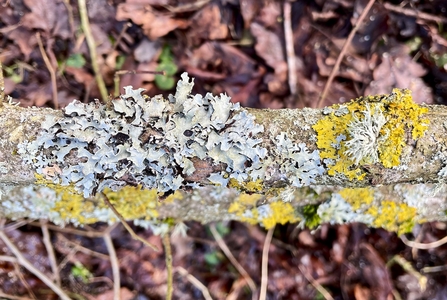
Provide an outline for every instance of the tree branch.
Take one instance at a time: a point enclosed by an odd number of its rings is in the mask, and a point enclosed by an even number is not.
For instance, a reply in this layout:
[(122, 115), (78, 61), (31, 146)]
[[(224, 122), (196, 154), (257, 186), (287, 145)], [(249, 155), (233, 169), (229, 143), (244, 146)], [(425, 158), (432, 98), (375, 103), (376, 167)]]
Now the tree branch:
[(445, 189), (443, 185), (447, 171), (444, 117), (447, 111), (444, 106), (419, 106), (413, 102), (409, 91), (395, 89), (392, 94), (359, 98), (349, 103), (323, 109), (283, 110), (242, 109), (230, 102), (228, 96), (190, 95), (194, 83), (184, 74), (177, 87), (177, 92), (166, 99), (160, 96), (152, 98), (141, 96), (142, 90), (127, 88), (125, 94), (113, 101), (110, 108), (99, 103), (85, 104), (74, 102), (61, 111), (33, 108), (26, 109), (6, 104), (0, 109), (0, 216), (14, 219), (23, 217), (48, 219), (57, 224), (85, 224), (99, 221), (116, 222), (115, 215), (102, 202), (98, 193), (103, 191), (123, 217), (140, 225), (162, 232), (170, 226), (159, 221), (167, 218), (205, 222), (234, 219), (261, 224), (269, 229), (278, 223), (299, 222), (313, 227), (323, 222), (339, 223), (357, 221), (403, 233), (409, 231), (416, 222), (445, 219)]

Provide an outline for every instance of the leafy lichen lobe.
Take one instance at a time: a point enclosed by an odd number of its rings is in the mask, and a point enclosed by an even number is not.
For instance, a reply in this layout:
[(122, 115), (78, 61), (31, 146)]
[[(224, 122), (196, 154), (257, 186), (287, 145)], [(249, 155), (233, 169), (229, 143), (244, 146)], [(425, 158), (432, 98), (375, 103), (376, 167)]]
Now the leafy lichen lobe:
[(360, 167), (365, 164), (381, 163), (385, 168), (391, 168), (399, 165), (402, 151), (407, 143), (406, 131), (411, 133), (411, 138), (415, 140), (423, 136), (428, 126), (429, 121), (421, 116), (429, 110), (417, 104), (413, 101), (410, 90), (405, 89), (394, 89), (390, 95), (382, 95), (361, 97), (346, 104), (336, 105), (324, 110), (327, 115), (316, 123), (313, 128), (317, 133), (317, 146), (320, 150), (320, 155), (328, 168), (328, 175), (333, 176), (342, 175), (351, 180), (363, 180), (366, 174)]

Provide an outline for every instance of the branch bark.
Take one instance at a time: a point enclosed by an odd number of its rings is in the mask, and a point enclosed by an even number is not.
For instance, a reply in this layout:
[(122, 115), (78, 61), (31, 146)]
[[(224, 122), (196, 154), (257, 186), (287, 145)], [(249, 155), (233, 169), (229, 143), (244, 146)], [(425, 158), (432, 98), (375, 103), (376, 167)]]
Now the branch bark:
[[(67, 152), (59, 162), (54, 159), (56, 146), (41, 147), (32, 157), (23, 150), (28, 141), (56, 141), (67, 128), (80, 121), (80, 105), (64, 112), (40, 108), (23, 108), (5, 103), (0, 112), (0, 216), (10, 218), (39, 218), (48, 219), (58, 224), (72, 223), (80, 225), (100, 221), (115, 222), (114, 214), (101, 202), (97, 192), (101, 189), (124, 217), (142, 226), (163, 229), (163, 219), (172, 218), (178, 221), (195, 220), (205, 223), (220, 220), (240, 220), (252, 223), (259, 223), (269, 229), (278, 223), (301, 221), (304, 225), (315, 226), (323, 222), (339, 223), (357, 221), (403, 233), (409, 231), (415, 223), (431, 220), (445, 220), (447, 206), (445, 197), (446, 147), (447, 126), (445, 120), (447, 109), (443, 106), (404, 106), (397, 97), (407, 97), (405, 90), (393, 94), (359, 99), (347, 104), (324, 109), (304, 109), (262, 110), (256, 109), (230, 110), (221, 128), (217, 130), (219, 138), (232, 142), (222, 133), (242, 130), (235, 127), (237, 115), (243, 112), (247, 121), (253, 116), (255, 121), (248, 130), (253, 130), (255, 137), (249, 133), (244, 137), (247, 145), (254, 137), (258, 141), (244, 148), (242, 166), (248, 170), (246, 175), (235, 166), (239, 156), (226, 157), (225, 149), (213, 156), (207, 150), (204, 157), (186, 156), (187, 160), (177, 157), (182, 151), (165, 151), (164, 155), (176, 156), (166, 159), (176, 166), (170, 174), (181, 181), (174, 189), (159, 182), (167, 179), (144, 170), (139, 176), (127, 171), (112, 175), (121, 185), (117, 187), (97, 184), (89, 190), (83, 186), (90, 183), (82, 178), (72, 182), (64, 182), (61, 178), (63, 171), (86, 163), (86, 158), (75, 151)], [(188, 120), (185, 101), (180, 107), (178, 98), (191, 99), (178, 87), (176, 96), (169, 99), (170, 108), (166, 109), (169, 121), (180, 115)], [(160, 136), (167, 138), (175, 128), (145, 127), (136, 137), (143, 145)], [(356, 157), (352, 151), (364, 151), (357, 144), (355, 129), (360, 124), (372, 133), (371, 150), (362, 152), (362, 157)], [(114, 114), (123, 114), (129, 99), (137, 103), (135, 93), (114, 102)], [(115, 132), (112, 148), (112, 156), (120, 155), (117, 146), (135, 147), (135, 142), (119, 141)], [(395, 132), (403, 128), (403, 139), (389, 142)], [(390, 112), (400, 102), (398, 109), (410, 111), (402, 116)], [(155, 177), (152, 188), (146, 188), (147, 181), (137, 181), (146, 177)], [(169, 103), (164, 98), (143, 99), (148, 102)], [(105, 172), (91, 177), (96, 181), (105, 181)], [(84, 148), (95, 155), (94, 140)], [(122, 165), (131, 165), (132, 157), (129, 153)], [(136, 115), (121, 119), (128, 123), (135, 121)], [(322, 128), (331, 130), (333, 141), (325, 141), (329, 133)], [(212, 100), (214, 112), (222, 108)], [(387, 126), (398, 119), (394, 131)], [(264, 152), (258, 156), (252, 155), (250, 151)], [(53, 156), (53, 164), (43, 164)], [(96, 104), (98, 110), (108, 110), (103, 106)], [(415, 110), (421, 110), (420, 114), (413, 116)], [(219, 180), (209, 180), (217, 174)], [(185, 135), (196, 134), (181, 130)], [(259, 125), (264, 128), (255, 132)], [(253, 167), (258, 158), (257, 169)]]

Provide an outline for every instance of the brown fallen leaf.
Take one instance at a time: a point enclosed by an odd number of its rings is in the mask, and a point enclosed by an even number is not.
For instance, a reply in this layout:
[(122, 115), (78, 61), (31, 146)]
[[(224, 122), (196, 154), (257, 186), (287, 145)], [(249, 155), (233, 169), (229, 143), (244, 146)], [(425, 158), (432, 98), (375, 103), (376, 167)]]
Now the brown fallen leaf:
[(136, 24), (141, 25), (146, 36), (151, 40), (155, 40), (160, 37), (164, 36), (176, 28), (184, 28), (188, 25), (188, 21), (185, 20), (175, 19), (169, 14), (163, 14), (154, 10), (149, 6), (143, 3), (129, 3), (120, 3), (117, 8), (116, 20), (121, 21), (125, 21), (129, 19)]
[(382, 54), (382, 62), (377, 66), (373, 72), (373, 80), (367, 87), (365, 91), (365, 95), (382, 94), (388, 93), (394, 88), (407, 88), (413, 91), (413, 97), (416, 103), (424, 102), (428, 104), (433, 103), (433, 96), (431, 90), (422, 79), (426, 72), (422, 65), (412, 60), (409, 54), (410, 50), (407, 46), (400, 45), (393, 47), (389, 52)]
[(32, 11), (23, 16), (22, 21), (23, 26), (30, 29), (40, 29), (46, 32), (64, 39), (68, 39), (71, 35), (68, 20), (68, 13), (65, 5), (62, 1), (50, 0), (24, 0), (25, 5)]
[(227, 37), (228, 33), (228, 29), (227, 25), (222, 22), (222, 14), (218, 6), (214, 4), (209, 4), (201, 9), (194, 17), (191, 22), (191, 32), (190, 36), (196, 44), (200, 44), (204, 40), (214, 40), (223, 39)]

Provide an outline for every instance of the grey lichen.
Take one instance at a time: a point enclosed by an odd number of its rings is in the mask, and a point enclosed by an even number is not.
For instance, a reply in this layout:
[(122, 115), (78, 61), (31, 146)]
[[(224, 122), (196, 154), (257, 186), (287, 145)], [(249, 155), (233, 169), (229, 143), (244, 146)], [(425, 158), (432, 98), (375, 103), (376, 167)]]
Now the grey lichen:
[[(380, 136), (380, 131), (387, 121), (381, 110), (378, 106), (374, 106), (374, 111), (371, 111), (369, 104), (366, 104), (366, 110), (362, 112), (364, 116), (363, 118), (358, 118), (354, 113), (353, 116), (354, 120), (349, 124), (347, 128), (350, 138), (345, 144), (347, 148), (346, 153), (358, 165), (362, 159), (366, 159), (371, 163), (375, 163), (379, 161), (378, 152), (378, 146), (379, 142), (387, 138), (387, 135)], [(337, 137), (337, 141), (339, 141), (339, 137)]]
[(366, 224), (371, 224), (373, 220), (371, 216), (363, 213), (359, 213), (355, 212), (350, 204), (345, 201), (341, 195), (337, 193), (333, 193), (330, 200), (320, 205), (317, 210), (317, 213), (320, 218), (322, 222), (327, 222), (333, 224), (343, 224), (351, 222), (362, 222)]
[(276, 161), (280, 162), (280, 171), (291, 184), (293, 187), (299, 187), (308, 186), (315, 183), (315, 179), (319, 176), (323, 174), (325, 170), (320, 161), (319, 151), (315, 150), (311, 152), (307, 148), (306, 144), (302, 143), (297, 144), (287, 137), (284, 132), (276, 137), (276, 147), (275, 151)]
[(19, 153), (25, 161), (33, 165), (37, 173), (57, 184), (74, 186), (77, 191), (87, 197), (91, 196), (107, 187), (116, 190), (125, 185), (138, 185), (147, 189), (156, 189), (160, 192), (174, 191), (183, 187), (198, 187), (197, 182), (188, 182), (191, 175), (196, 171), (195, 160), (209, 160), (215, 165), (222, 166), (219, 171), (208, 173), (208, 182), (226, 187), (232, 178), (239, 182), (270, 179), (267, 170), (272, 160), (279, 164), (279, 173), (294, 187), (307, 186), (315, 182), (316, 177), (324, 173), (317, 149), (310, 153), (304, 143), (294, 143), (283, 133), (275, 138), (276, 147), (268, 151), (260, 145), (263, 141), (260, 135), (264, 130), (263, 126), (256, 123), (254, 117), (238, 105), (232, 103), (227, 95), (214, 96), (209, 93), (204, 96), (191, 94), (194, 83), (190, 80), (185, 72), (178, 83), (175, 95), (169, 95), (168, 99), (158, 96), (151, 98), (142, 95), (143, 89), (135, 90), (126, 86), (124, 95), (112, 101), (112, 108), (98, 102), (87, 104), (75, 101), (65, 108), (63, 117), (49, 116), (42, 124), (42, 131), (35, 141), (26, 141), (19, 145)]
[(19, 154), (36, 168), (36, 172), (62, 185), (74, 184), (77, 191), (83, 193), (86, 198), (107, 187), (115, 190), (127, 184), (138, 185), (150, 189), (155, 188), (161, 192), (176, 190), (186, 184), (184, 178), (195, 171), (191, 158), (212, 158), (215, 164), (224, 163), (229, 176), (241, 180), (248, 179), (248, 171), (261, 168), (261, 160), (266, 156), (266, 149), (257, 146), (262, 141), (254, 136), (263, 131), (263, 127), (254, 123), (254, 118), (236, 104), (231, 103), (229, 97), (223, 94), (218, 97), (209, 93), (205, 95), (191, 95), (193, 81), (184, 73), (178, 84), (175, 95), (170, 95), (168, 100), (160, 96), (149, 99), (141, 94), (143, 89), (134, 90), (130, 87), (125, 87), (125, 94), (112, 101), (113, 107), (109, 108), (99, 103), (83, 104), (77, 100), (66, 107), (63, 118), (47, 118), (42, 125), (43, 130), (36, 140), (19, 144)]

